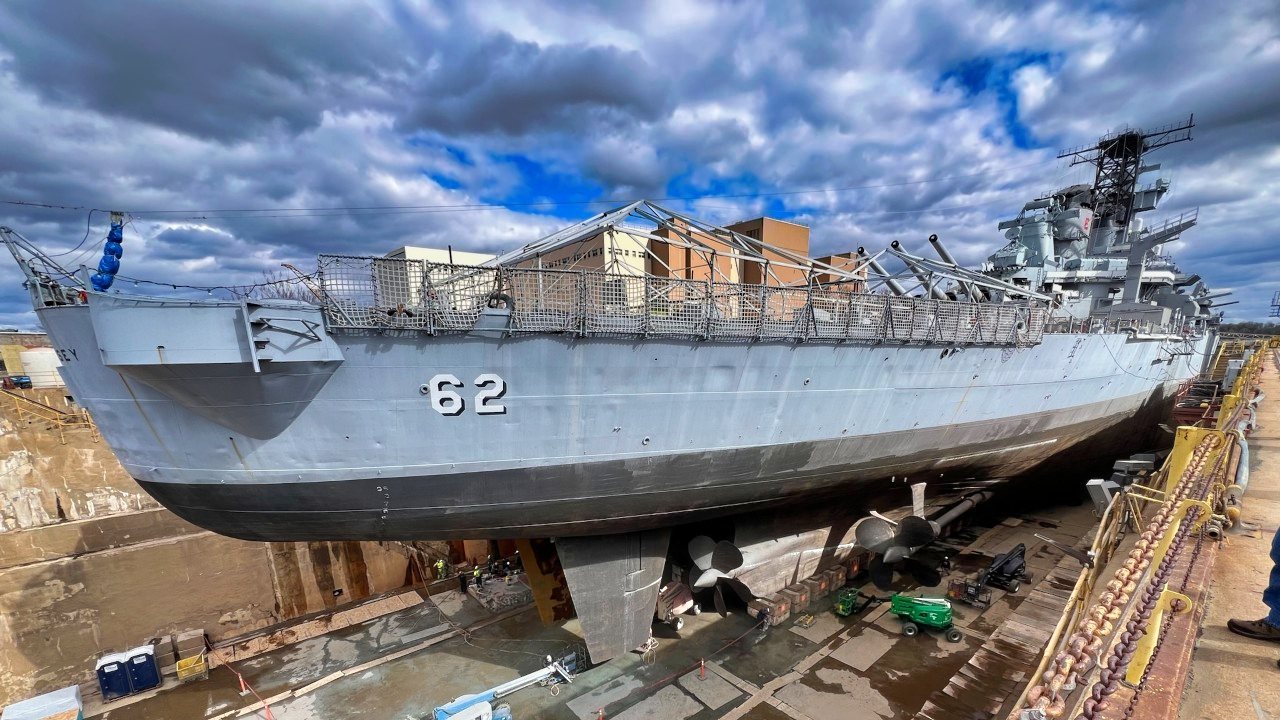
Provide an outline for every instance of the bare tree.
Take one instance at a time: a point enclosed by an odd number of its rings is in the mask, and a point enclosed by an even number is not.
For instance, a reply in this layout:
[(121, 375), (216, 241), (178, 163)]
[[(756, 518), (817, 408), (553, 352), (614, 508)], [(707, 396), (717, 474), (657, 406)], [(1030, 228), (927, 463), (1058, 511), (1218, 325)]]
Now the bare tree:
[(290, 271), (262, 271), (263, 279), (248, 294), (257, 299), (284, 299), (317, 303), (318, 299), (305, 280), (294, 268), (287, 266)]

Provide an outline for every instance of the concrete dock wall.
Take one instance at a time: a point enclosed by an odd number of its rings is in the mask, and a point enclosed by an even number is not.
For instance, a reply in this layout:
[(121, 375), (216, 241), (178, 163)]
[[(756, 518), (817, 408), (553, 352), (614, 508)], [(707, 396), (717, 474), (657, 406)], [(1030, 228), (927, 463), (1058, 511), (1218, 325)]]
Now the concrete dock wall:
[(405, 585), (409, 561), (400, 546), (363, 542), (327, 543), (254, 543), (222, 537), (193, 526), (154, 504), (124, 472), (103, 442), (94, 443), (86, 430), (67, 432), (65, 445), (45, 427), (25, 422), (0, 397), (0, 706), (47, 690), (92, 679), (94, 661), (103, 653), (128, 649), (159, 635), (186, 629), (203, 629), (217, 642), (290, 619), (335, 608)]
[[(48, 524), (159, 507), (121, 467), (106, 444), (84, 429), (59, 433), (49, 429), (49, 423), (18, 412), (14, 398), (0, 394), (0, 532), (36, 527)], [(52, 407), (72, 411), (63, 388), (19, 392)]]

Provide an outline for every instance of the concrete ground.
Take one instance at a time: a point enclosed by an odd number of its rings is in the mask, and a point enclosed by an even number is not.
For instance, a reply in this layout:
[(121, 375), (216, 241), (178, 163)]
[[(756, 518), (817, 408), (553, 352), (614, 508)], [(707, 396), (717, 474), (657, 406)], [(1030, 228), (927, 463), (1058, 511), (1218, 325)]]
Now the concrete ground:
[[(931, 631), (913, 639), (900, 636), (900, 621), (887, 613), (887, 603), (853, 618), (839, 618), (830, 611), (831, 598), (823, 598), (810, 609), (816, 622), (805, 630), (792, 620), (762, 633), (739, 605), (723, 618), (713, 611), (687, 617), (680, 633), (655, 624), (659, 647), (651, 660), (632, 654), (587, 670), (553, 696), (547, 688), (531, 687), (507, 698), (517, 718), (600, 718), (628, 720), (708, 720), (719, 717), (748, 719), (858, 717), (879, 720), (913, 717), (929, 697), (942, 690), (999, 624), (999, 620), (1027, 596), (1025, 589), (1017, 596), (1002, 596), (986, 614), (967, 608), (957, 610), (957, 622), (967, 632), (963, 642), (952, 645)], [(275, 720), (314, 720), (340, 717), (388, 720), (429, 717), (433, 707), (543, 667), (543, 657), (581, 648), (577, 621), (543, 627), (531, 607), (494, 622), (503, 613), (453, 591), (432, 597), (428, 603), (239, 662), (237, 667), (263, 698), (302, 688), (328, 675), (453, 632), (460, 626), (489, 623), (464, 637), (456, 634), (431, 646), (270, 704)], [(212, 718), (252, 704), (253, 698), (240, 696), (235, 678), (227, 668), (215, 668), (207, 681), (188, 684), (100, 715), (108, 720), (159, 720), (163, 718)], [(1012, 530), (1003, 526), (988, 533), (977, 527), (949, 540), (955, 549), (996, 532), (1002, 545)], [(957, 565), (967, 573), (986, 561), (972, 552), (958, 556)], [(1088, 506), (1062, 509), (1067, 516), (1089, 515)], [(1044, 523), (1027, 523), (1026, 531), (1056, 532)], [(932, 588), (923, 594), (940, 595), (943, 588)], [(259, 710), (243, 717), (267, 717)]]
[(1179, 715), (1184, 720), (1214, 720), (1222, 718), (1269, 720), (1280, 718), (1280, 670), (1275, 663), (1280, 657), (1280, 643), (1253, 640), (1233, 634), (1225, 628), (1228, 618), (1255, 619), (1266, 616), (1267, 608), (1260, 599), (1272, 566), (1269, 554), (1272, 539), (1280, 522), (1280, 379), (1272, 356), (1268, 361), (1261, 385), (1266, 397), (1259, 410), (1258, 427), (1250, 439), (1250, 480), (1243, 511), (1244, 522), (1259, 526), (1258, 531), (1228, 535), (1228, 544), (1220, 550), (1211, 579), (1210, 600), (1201, 633), (1193, 658), (1190, 678)]

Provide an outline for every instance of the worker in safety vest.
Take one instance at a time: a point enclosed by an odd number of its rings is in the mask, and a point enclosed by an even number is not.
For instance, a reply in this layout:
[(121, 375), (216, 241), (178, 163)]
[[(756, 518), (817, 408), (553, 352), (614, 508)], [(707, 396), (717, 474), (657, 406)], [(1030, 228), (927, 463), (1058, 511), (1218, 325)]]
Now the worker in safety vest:
[(446, 564), (443, 559), (438, 559), (434, 564), (436, 572), (437, 579), (443, 579), (445, 576), (445, 570)]
[(483, 589), (483, 574), (481, 566), (477, 566), (474, 568), (473, 573), (474, 581), (477, 589)]

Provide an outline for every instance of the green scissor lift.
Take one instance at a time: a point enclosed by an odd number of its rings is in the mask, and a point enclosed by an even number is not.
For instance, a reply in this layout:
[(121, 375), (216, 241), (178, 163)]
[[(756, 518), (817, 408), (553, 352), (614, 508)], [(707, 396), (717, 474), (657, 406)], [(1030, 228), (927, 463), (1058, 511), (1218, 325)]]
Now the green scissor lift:
[(932, 598), (914, 597), (901, 594), (892, 595), (890, 612), (900, 617), (903, 622), (902, 633), (908, 637), (917, 635), (922, 626), (943, 631), (946, 640), (957, 644), (964, 637), (959, 629), (954, 626), (951, 602), (942, 598)]

